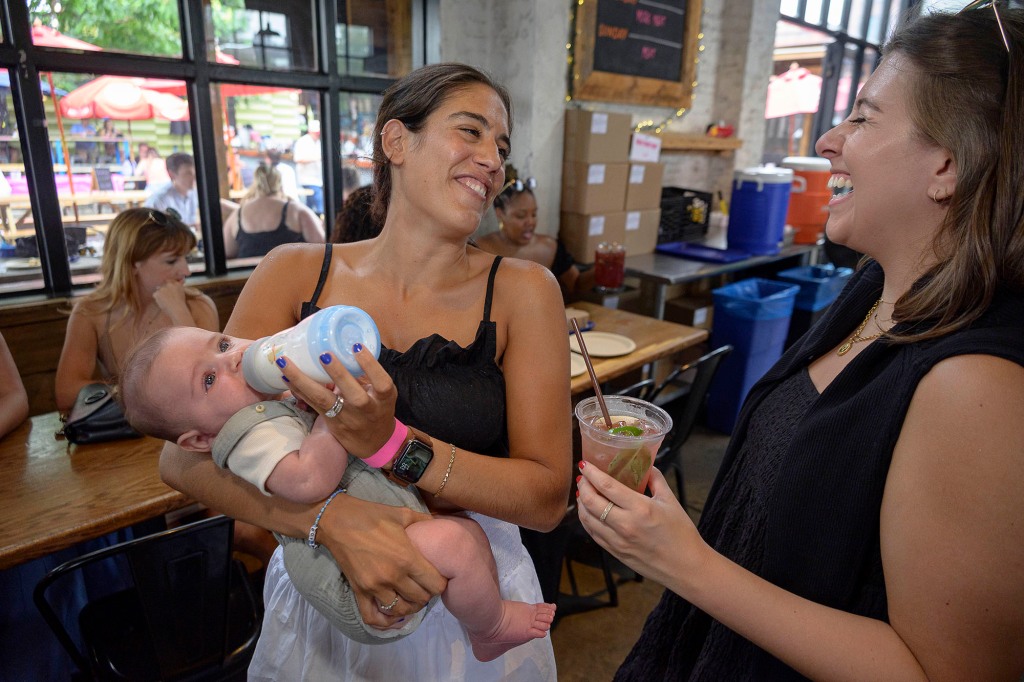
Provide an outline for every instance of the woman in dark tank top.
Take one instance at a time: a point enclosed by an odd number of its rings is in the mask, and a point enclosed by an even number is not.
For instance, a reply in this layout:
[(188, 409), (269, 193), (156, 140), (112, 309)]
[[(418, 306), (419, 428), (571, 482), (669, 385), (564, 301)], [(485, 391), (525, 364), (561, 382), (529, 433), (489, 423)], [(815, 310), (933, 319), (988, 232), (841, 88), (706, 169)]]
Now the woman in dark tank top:
[[(254, 270), (236, 304), (225, 333), (254, 339), (293, 325), (317, 307), (354, 304), (376, 321), (383, 347), (378, 360), (364, 350), (355, 354), (366, 374), (357, 381), (333, 360), (324, 365), (339, 395), (296, 371), (288, 362), (282, 370), (295, 394), (322, 414), (341, 406), (327, 422), (333, 434), (351, 454), (408, 472), (394, 463), (416, 451), (416, 474), (406, 478), (435, 511), (463, 512), (479, 524), (490, 545), (503, 598), (536, 603), (543, 598), (534, 566), (520, 539), (519, 526), (549, 532), (564, 517), (571, 481), (571, 421), (568, 347), (560, 288), (549, 270), (534, 262), (497, 258), (470, 245), (469, 240), (504, 183), (504, 164), (511, 150), (510, 98), (505, 90), (476, 69), (462, 64), (440, 64), (420, 68), (391, 86), (383, 96), (374, 133), (374, 207), (382, 231), (372, 239), (329, 246), (290, 244), (278, 247)], [(279, 551), (267, 567), (264, 628), (249, 671), (249, 679), (437, 679), (476, 682), (556, 680), (550, 637), (537, 638), (485, 663), (474, 657), (464, 628), (439, 604), (429, 609), (415, 633), (386, 645), (364, 645), (344, 637), (302, 598), (284, 569)], [(160, 465), (170, 484), (230, 515), (245, 518), (292, 537), (306, 537), (316, 520), (318, 542), (334, 556), (351, 586), (365, 623), (384, 628), (419, 610), (444, 584), (436, 570), (411, 545), (405, 528), (421, 518), (416, 512), (337, 495), (320, 518), (319, 506), (285, 505), (218, 474), (209, 459), (168, 447)]]
[(254, 173), (254, 179), (240, 205), (224, 222), (224, 238), (226, 257), (231, 258), (260, 257), (276, 246), (298, 242), (321, 243), (325, 241), (324, 227), (320, 218), (303, 204), (289, 200), (283, 192), (280, 173), (272, 166), (261, 164)]

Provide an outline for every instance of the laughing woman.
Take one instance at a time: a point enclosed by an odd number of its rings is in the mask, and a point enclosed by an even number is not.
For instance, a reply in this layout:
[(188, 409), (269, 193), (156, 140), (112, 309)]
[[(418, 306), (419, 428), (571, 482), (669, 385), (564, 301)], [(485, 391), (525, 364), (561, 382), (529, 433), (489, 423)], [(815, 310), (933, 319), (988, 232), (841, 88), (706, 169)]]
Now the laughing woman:
[[(286, 363), (283, 371), (294, 393), (327, 417), (331, 431), (350, 453), (388, 468), (416, 487), (434, 509), (468, 513), (487, 532), (504, 598), (537, 602), (542, 598), (534, 567), (521, 543), (518, 526), (550, 531), (563, 517), (571, 477), (570, 406), (563, 306), (555, 278), (539, 264), (493, 256), (467, 244), (504, 182), (504, 163), (510, 151), (510, 102), (507, 92), (476, 69), (455, 63), (422, 67), (391, 86), (383, 96), (374, 133), (374, 210), (383, 227), (378, 237), (343, 245), (282, 245), (262, 260), (242, 291), (225, 332), (254, 339), (292, 325), (320, 307), (342, 304), (359, 306), (376, 321), (383, 346), (378, 360), (364, 350), (355, 354), (366, 375), (357, 380), (328, 355), (324, 366), (342, 399)], [(161, 472), (171, 485), (227, 513), (293, 537), (305, 538), (317, 522), (317, 539), (331, 552), (351, 585), (365, 623), (379, 627), (408, 627), (406, 621), (445, 587), (442, 577), (411, 545), (404, 529), (424, 515), (339, 495), (328, 504), (300, 505), (265, 496), (218, 469), (209, 458), (168, 446), (161, 459)], [(370, 646), (347, 639), (305, 601), (285, 571), (279, 550), (267, 570), (263, 632), (248, 675), (254, 680), (554, 680), (555, 671), (550, 639), (537, 639), (485, 664), (474, 659), (464, 628), (439, 604), (432, 606), (413, 633), (394, 643)]]
[(1024, 12), (993, 3), (958, 14), (925, 15), (898, 29), (885, 49), (883, 61), (862, 87), (851, 115), (817, 141), (817, 152), (831, 161), (835, 189), (826, 230), (830, 238), (870, 257), (823, 319), (798, 342), (749, 394), (698, 528), (694, 527), (657, 471), (652, 472), (651, 499), (634, 493), (585, 465), (580, 486), (581, 520), (596, 540), (635, 569), (669, 588), (615, 679), (744, 680), (1019, 680), (1024, 670), (1024, 322), (1024, 99)]

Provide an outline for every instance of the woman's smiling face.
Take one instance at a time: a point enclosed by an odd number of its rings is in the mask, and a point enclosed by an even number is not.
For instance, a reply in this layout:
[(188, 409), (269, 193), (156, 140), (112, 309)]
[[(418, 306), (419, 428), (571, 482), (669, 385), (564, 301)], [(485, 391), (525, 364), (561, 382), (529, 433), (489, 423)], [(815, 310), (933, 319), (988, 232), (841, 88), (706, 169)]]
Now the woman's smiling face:
[(820, 138), (816, 145), (816, 152), (832, 162), (832, 176), (829, 183), (833, 190), (826, 233), (832, 240), (873, 256), (880, 250), (912, 247), (918, 251), (932, 237), (937, 226), (935, 204), (929, 197), (929, 187), (933, 184), (936, 172), (946, 164), (947, 152), (923, 138), (913, 124), (907, 94), (915, 75), (907, 61), (896, 52), (886, 57), (864, 85), (849, 117)]
[(470, 232), (475, 230), (484, 212), (504, 185), (504, 165), (510, 151), (508, 116), (501, 99), (491, 88), (481, 84), (474, 84), (457, 90), (429, 116), (421, 131), (410, 134), (411, 145), (403, 156), (410, 198), (426, 212), (444, 222), (454, 220)]

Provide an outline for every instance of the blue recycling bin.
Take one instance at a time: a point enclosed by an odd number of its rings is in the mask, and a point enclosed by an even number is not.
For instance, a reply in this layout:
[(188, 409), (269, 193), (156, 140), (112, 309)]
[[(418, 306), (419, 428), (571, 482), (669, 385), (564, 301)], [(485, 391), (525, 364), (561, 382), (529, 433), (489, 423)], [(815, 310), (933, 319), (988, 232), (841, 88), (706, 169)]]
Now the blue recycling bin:
[(731, 433), (743, 402), (754, 383), (764, 375), (781, 356), (784, 348), (796, 297), (801, 288), (797, 285), (760, 278), (751, 278), (713, 290), (714, 314), (711, 337), (711, 347), (717, 348), (730, 343), (735, 349), (723, 361), (711, 385), (708, 396), (708, 427), (725, 433)]
[(800, 290), (796, 297), (786, 342), (787, 348), (805, 333), (821, 318), (852, 276), (853, 269), (845, 267), (837, 267), (829, 265), (803, 266), (780, 271), (776, 276), (781, 281), (799, 286)]

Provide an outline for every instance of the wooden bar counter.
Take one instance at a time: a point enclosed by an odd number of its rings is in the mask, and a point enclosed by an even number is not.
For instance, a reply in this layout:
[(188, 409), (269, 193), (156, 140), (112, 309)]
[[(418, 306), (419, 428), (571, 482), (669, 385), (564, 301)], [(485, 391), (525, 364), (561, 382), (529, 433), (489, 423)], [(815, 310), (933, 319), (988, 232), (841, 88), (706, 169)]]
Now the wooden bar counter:
[(158, 471), (158, 460), (164, 441), (149, 437), (82, 446), (71, 445), (53, 435), (61, 427), (57, 413), (51, 412), (32, 417), (0, 441), (0, 569), (4, 569), (189, 505), (192, 500), (162, 483)]

